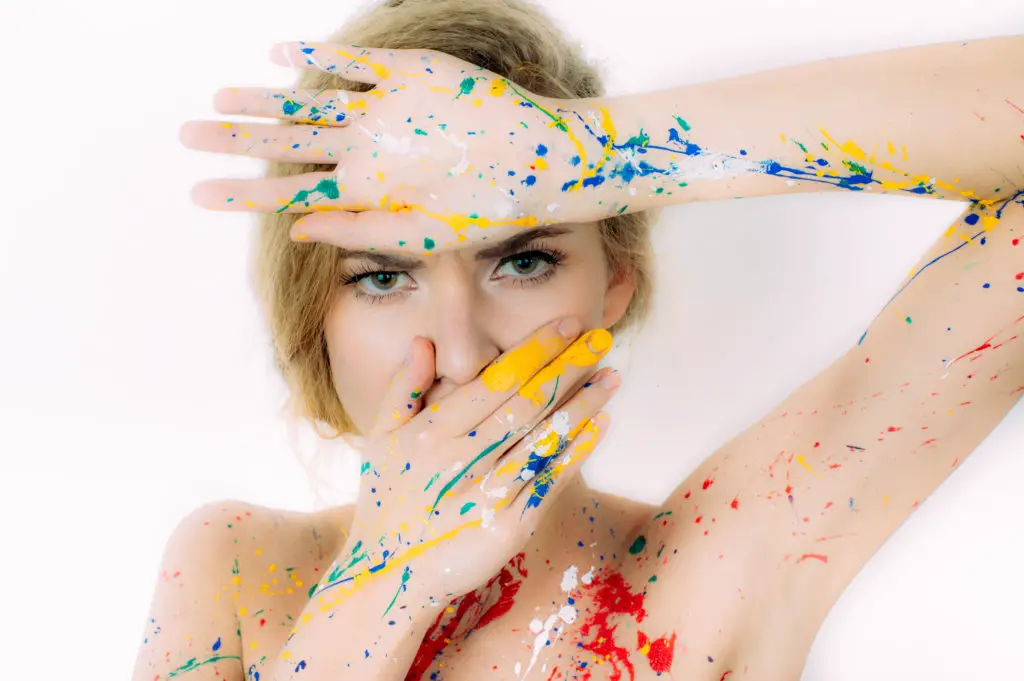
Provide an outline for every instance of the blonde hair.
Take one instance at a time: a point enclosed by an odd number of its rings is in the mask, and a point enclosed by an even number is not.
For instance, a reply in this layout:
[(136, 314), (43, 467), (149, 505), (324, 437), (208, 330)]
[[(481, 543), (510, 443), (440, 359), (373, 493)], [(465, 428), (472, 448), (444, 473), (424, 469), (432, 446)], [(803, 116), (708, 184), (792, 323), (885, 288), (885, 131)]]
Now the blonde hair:
[[(396, 49), (428, 49), (444, 52), (494, 72), (538, 95), (567, 99), (604, 95), (598, 73), (583, 57), (579, 47), (569, 41), (540, 9), (526, 0), (389, 0), (373, 6), (333, 34), (327, 42)], [(288, 231), (300, 214), (261, 214), (252, 265), (253, 284), (273, 342), (274, 359), (291, 392), (289, 406), (293, 416), (308, 419), (321, 437), (333, 438), (357, 430), (343, 408), (333, 384), (323, 324), (337, 292), (344, 250), (329, 244), (291, 242)], [(646, 320), (650, 308), (653, 282), (650, 231), (655, 216), (645, 211), (608, 217), (598, 223), (607, 265), (611, 273), (631, 272), (637, 289), (624, 315), (609, 329), (614, 335)], [(364, 92), (374, 87), (320, 71), (302, 70), (294, 87), (307, 90), (336, 89)], [(333, 170), (334, 164), (291, 164), (268, 162), (267, 178)], [(332, 436), (321, 434), (316, 422), (328, 425), (337, 433)]]

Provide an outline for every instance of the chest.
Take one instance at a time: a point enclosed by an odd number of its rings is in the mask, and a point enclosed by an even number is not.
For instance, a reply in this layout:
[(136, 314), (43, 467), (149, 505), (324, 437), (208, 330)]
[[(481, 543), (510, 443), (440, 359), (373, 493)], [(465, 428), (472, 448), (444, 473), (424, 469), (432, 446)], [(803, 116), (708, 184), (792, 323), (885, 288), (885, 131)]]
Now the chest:
[[(645, 681), (664, 677), (692, 681), (737, 681), (740, 677), (779, 680), (798, 679), (819, 623), (802, 617), (800, 602), (770, 566), (749, 528), (739, 528), (733, 540), (686, 523), (686, 532), (659, 513), (655, 521), (617, 534), (613, 543), (565, 542), (565, 550), (526, 548), (480, 588), (451, 602), (427, 630), (406, 677), (407, 681), (475, 681), (479, 679), (557, 681)], [(330, 551), (291, 562), (297, 572), (308, 572), (301, 587), (271, 580), (246, 599), (260, 616), (239, 616), (245, 670), (261, 670), (270, 651), (279, 652), (306, 604), (307, 585), (318, 580), (334, 555)]]
[(590, 566), (570, 565), (561, 571), (534, 567), (527, 570), (521, 553), (484, 587), (452, 603), (427, 632), (406, 681), (459, 681), (481, 679), (596, 679), (648, 680), (673, 668), (679, 636), (658, 629), (657, 605), (649, 602), (643, 589), (629, 583), (620, 570)]

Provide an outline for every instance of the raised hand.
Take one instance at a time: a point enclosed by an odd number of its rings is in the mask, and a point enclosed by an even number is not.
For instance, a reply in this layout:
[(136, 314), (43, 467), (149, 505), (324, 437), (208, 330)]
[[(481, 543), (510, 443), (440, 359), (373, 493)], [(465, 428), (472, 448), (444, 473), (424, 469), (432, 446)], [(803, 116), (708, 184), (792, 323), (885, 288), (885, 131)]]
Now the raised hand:
[[(605, 217), (592, 188), (586, 187), (587, 164), (599, 161), (603, 150), (597, 138), (589, 134), (585, 115), (574, 107), (590, 100), (558, 100), (534, 95), (494, 73), (440, 52), (429, 50), (385, 50), (335, 44), (294, 42), (279, 44), (271, 53), (275, 63), (336, 74), (353, 81), (376, 86), (367, 92), (274, 90), (261, 88), (227, 88), (214, 97), (218, 112), (275, 118), (307, 125), (285, 126), (274, 124), (197, 121), (184, 124), (180, 139), (189, 148), (300, 163), (338, 163), (336, 171), (275, 178), (206, 181), (193, 188), (193, 201), (207, 209), (314, 213), (296, 222), (292, 235), (354, 248), (381, 247), (381, 229), (396, 248), (444, 249), (486, 238), (498, 240), (521, 228), (556, 222), (581, 222)], [(358, 227), (370, 221), (374, 233)]]
[(596, 413), (616, 391), (619, 376), (602, 370), (593, 376), (591, 369), (611, 347), (611, 335), (600, 327), (578, 337), (579, 323), (569, 318), (559, 332), (557, 322), (541, 328), (486, 368), (476, 380), (443, 397), (439, 402), (422, 411), (421, 395), (432, 384), (434, 361), (429, 345), (415, 338), (408, 361), (393, 379), (365, 448), (364, 474), (349, 539), (318, 591), (355, 590), (362, 580), (400, 569), (403, 583), (414, 579), (417, 591), (441, 598), (458, 596), (477, 588), (499, 571), (525, 544), (544, 512), (602, 437), (608, 415)]

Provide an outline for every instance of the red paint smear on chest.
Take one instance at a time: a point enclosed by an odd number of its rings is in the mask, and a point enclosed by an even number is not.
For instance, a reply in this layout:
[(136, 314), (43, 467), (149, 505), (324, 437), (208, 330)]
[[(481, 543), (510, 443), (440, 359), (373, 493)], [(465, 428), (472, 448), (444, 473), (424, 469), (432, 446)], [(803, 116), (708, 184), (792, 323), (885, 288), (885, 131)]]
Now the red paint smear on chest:
[[(514, 598), (527, 574), (524, 564), (525, 553), (520, 552), (505, 567), (482, 588), (468, 593), (453, 601), (456, 610), (453, 616), (442, 625), (442, 621), (447, 613), (447, 608), (439, 614), (432, 626), (428, 629), (406, 676), (406, 681), (420, 681), (435, 659), (454, 639), (455, 634), (463, 619), (472, 608), (480, 607), (497, 582), (499, 590), (498, 600), (482, 614), (474, 627), (467, 634), (492, 622), (508, 612), (514, 604)], [(514, 568), (518, 576), (513, 573), (509, 566)]]
[(650, 645), (647, 655), (651, 669), (657, 673), (665, 673), (670, 671), (673, 659), (677, 635), (674, 631), (671, 638), (662, 637), (652, 641), (642, 632), (638, 632), (638, 649), (643, 649), (645, 645)]
[[(635, 678), (634, 667), (629, 659), (628, 652), (625, 648), (616, 644), (614, 635), (617, 625), (608, 624), (610, 616), (623, 614), (635, 617), (637, 622), (641, 622), (647, 614), (643, 607), (645, 595), (641, 593), (633, 594), (620, 572), (611, 572), (604, 576), (599, 575), (587, 589), (594, 602), (595, 610), (580, 627), (581, 647), (612, 666), (611, 681), (620, 681), (622, 674), (620, 665), (626, 669), (631, 680)], [(590, 678), (590, 666), (584, 670), (586, 678)]]

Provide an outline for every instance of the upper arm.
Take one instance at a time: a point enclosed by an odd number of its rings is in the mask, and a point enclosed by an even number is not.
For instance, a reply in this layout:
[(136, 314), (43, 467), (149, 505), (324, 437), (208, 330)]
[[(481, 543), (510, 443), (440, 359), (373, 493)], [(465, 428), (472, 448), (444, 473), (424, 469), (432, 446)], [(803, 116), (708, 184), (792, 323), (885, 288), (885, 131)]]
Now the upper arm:
[(143, 643), (137, 657), (132, 681), (160, 681), (187, 673), (189, 681), (243, 681), (241, 638), (233, 598), (237, 590), (234, 577), (237, 567), (232, 549), (231, 523), (244, 512), (242, 503), (230, 500), (205, 504), (182, 519), (172, 533), (166, 545), (145, 627)]
[(1024, 290), (1024, 226), (1024, 206), (1010, 206), (983, 237), (966, 242), (959, 235), (976, 233), (962, 223), (967, 211), (939, 239), (869, 329), (863, 341), (785, 399), (776, 409), (703, 461), (661, 508), (668, 514), (648, 526), (647, 560), (640, 579), (658, 578), (646, 586), (653, 599), (677, 599), (677, 627), (740, 627), (742, 622), (757, 622), (751, 646), (772, 638), (780, 646), (811, 645), (821, 622), (852, 578), (916, 508), (952, 474), (1024, 394)]

